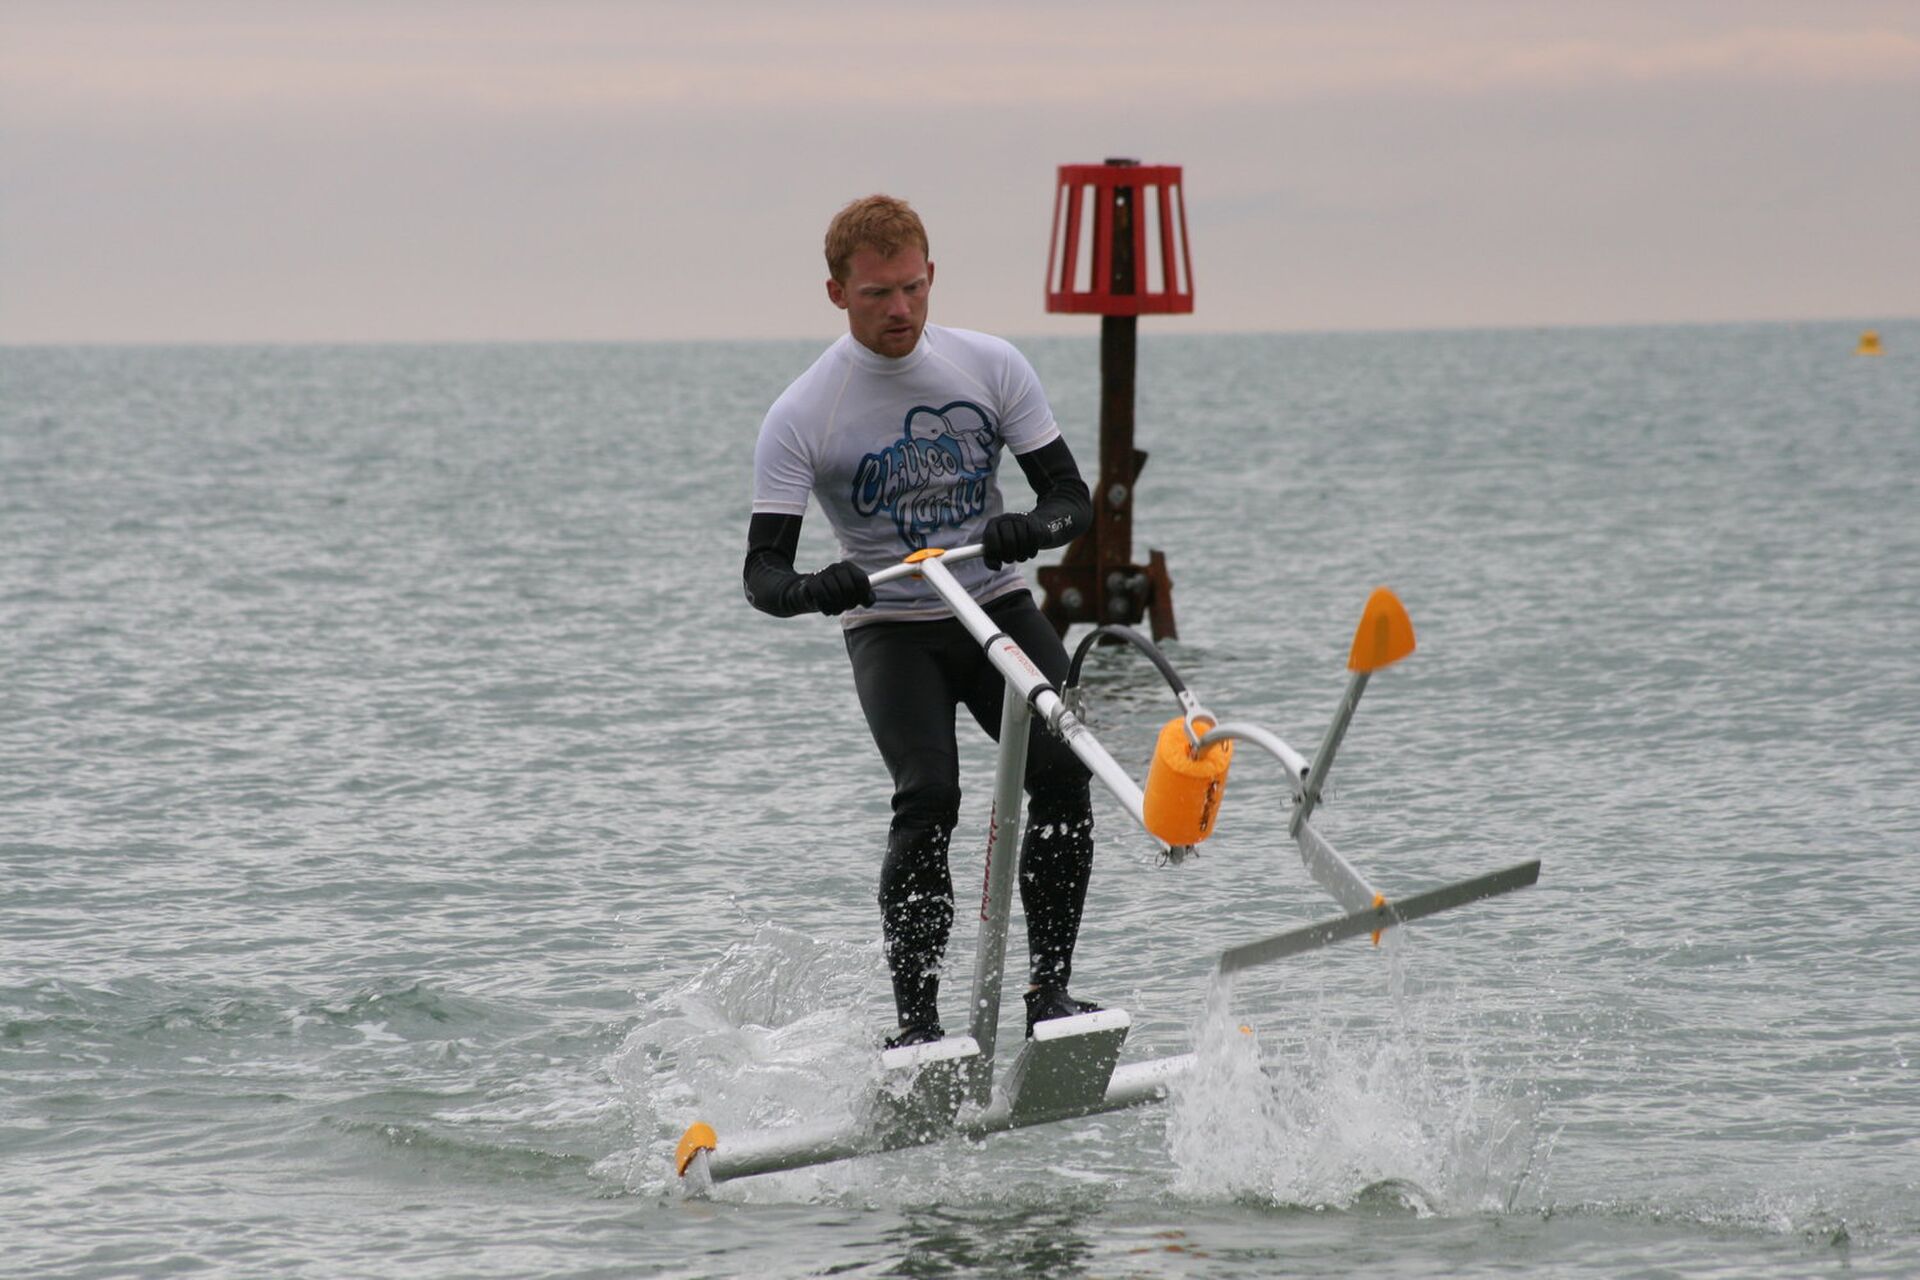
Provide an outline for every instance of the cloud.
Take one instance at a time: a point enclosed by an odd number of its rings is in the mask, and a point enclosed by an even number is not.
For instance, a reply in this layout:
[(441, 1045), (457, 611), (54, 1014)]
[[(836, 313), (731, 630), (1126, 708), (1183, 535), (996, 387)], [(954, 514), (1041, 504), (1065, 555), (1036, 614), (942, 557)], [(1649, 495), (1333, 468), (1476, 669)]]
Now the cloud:
[(0, 341), (822, 336), (841, 320), (821, 297), (818, 234), (833, 207), (867, 190), (909, 195), (933, 225), (944, 320), (1011, 332), (1086, 326), (1039, 311), (1054, 165), (1120, 154), (1185, 165), (1200, 310), (1180, 328), (1302, 328), (1785, 317), (1911, 311), (1920, 265), (1905, 229), (1920, 219), (1920, 171), (1907, 160), (1920, 125), (1920, 8), (1858, 0), (1562, 4), (1364, 0), (966, 3), (444, 3), (7, 0), (0, 21)]
[(1766, 6), (1593, 6), (1583, 11), (1497, 4), (1305, 6), (1294, 4), (974, 4), (943, 9), (858, 2), (828, 7), (806, 4), (178, 5), (113, 8), (110, 22), (91, 4), (17, 8), (6, 22), (0, 89), (9, 112), (217, 115), (239, 111), (394, 110), (507, 114), (855, 107), (899, 111), (998, 104), (1136, 109), (1171, 100), (1195, 107), (1379, 95), (1477, 95), (1684, 82), (1850, 84), (1920, 81), (1920, 20), (1897, 21), (1875, 7), (1823, 6), (1787, 23)]

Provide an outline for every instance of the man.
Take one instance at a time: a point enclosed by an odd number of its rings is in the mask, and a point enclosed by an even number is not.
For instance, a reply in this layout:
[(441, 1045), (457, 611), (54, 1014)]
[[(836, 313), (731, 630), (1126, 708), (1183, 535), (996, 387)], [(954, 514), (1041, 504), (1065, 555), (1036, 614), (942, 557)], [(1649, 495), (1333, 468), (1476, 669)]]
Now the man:
[[(1030, 364), (1009, 344), (989, 335), (928, 325), (926, 311), (935, 273), (923, 224), (907, 203), (880, 194), (852, 202), (833, 218), (825, 238), (828, 298), (847, 314), (848, 330), (773, 404), (759, 432), (744, 581), (750, 603), (781, 618), (809, 611), (841, 616), (861, 707), (894, 783), (893, 813), (878, 893), (899, 1024), (887, 1047), (939, 1040), (938, 972), (954, 914), (947, 845), (960, 805), (954, 708), (962, 703), (989, 734), (998, 737), (1004, 681), (929, 586), (916, 578), (891, 581), (875, 592), (867, 576), (923, 548), (983, 543), (985, 556), (952, 566), (957, 580), (1053, 681), (1065, 680), (1068, 656), (1011, 564), (1075, 538), (1091, 521), (1091, 499)], [(1093, 1010), (1066, 989), (1093, 855), (1088, 772), (1066, 746), (1036, 724), (1025, 782), (1029, 801), (1019, 883), (1029, 936), (1028, 1035), (1036, 1022)], [(795, 572), (794, 558), (809, 494), (818, 501), (838, 537), (843, 559), (809, 575)], [(995, 473), (1003, 447), (1011, 450), (1039, 498), (1032, 512), (1005, 512)]]

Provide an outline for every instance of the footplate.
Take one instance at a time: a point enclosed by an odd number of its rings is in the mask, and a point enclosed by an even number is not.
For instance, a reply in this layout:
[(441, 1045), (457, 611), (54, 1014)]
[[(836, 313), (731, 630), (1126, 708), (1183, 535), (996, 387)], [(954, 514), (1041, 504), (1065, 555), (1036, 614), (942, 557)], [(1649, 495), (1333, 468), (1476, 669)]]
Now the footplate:
[(1013, 1125), (1026, 1125), (1047, 1118), (1064, 1118), (1100, 1109), (1132, 1021), (1125, 1010), (1111, 1009), (1040, 1022), (1010, 1069), (1004, 1087)]

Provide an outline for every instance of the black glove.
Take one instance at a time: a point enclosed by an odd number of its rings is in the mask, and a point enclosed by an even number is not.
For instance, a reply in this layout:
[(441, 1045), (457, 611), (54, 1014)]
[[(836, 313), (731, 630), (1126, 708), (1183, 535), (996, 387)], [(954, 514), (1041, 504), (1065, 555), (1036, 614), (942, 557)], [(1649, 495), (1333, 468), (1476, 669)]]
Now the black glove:
[(830, 565), (806, 578), (806, 597), (813, 608), (829, 616), (837, 615), (853, 607), (874, 604), (875, 596), (867, 574), (848, 559)]
[(1015, 563), (1033, 559), (1042, 548), (1042, 531), (1038, 521), (1027, 513), (1004, 513), (989, 521), (981, 541), (984, 561), (989, 569), (998, 570), (1005, 563)]

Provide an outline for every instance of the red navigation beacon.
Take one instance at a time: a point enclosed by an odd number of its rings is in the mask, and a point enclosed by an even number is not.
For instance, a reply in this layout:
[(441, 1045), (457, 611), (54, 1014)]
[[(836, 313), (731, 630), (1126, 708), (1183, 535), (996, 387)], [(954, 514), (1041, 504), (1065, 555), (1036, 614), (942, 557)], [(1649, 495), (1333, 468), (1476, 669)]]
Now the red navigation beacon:
[(1100, 461), (1093, 528), (1069, 546), (1060, 564), (1039, 569), (1046, 616), (1063, 636), (1073, 622), (1134, 624), (1148, 617), (1155, 640), (1177, 636), (1170, 581), (1163, 552), (1152, 550), (1145, 567), (1132, 563), (1131, 526), (1135, 483), (1148, 455), (1133, 447), (1135, 361), (1139, 315), (1192, 313), (1194, 301), (1180, 165), (1144, 165), (1133, 159), (1109, 158), (1104, 164), (1059, 166), (1047, 275), (1046, 308), (1049, 312), (1102, 315)]
[(1046, 308), (1048, 312), (1129, 316), (1192, 313), (1194, 304), (1180, 165), (1143, 165), (1129, 159), (1111, 159), (1100, 165), (1060, 165), (1048, 265)]

